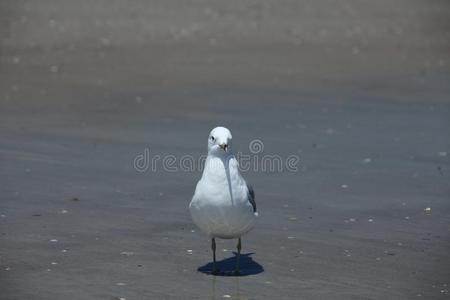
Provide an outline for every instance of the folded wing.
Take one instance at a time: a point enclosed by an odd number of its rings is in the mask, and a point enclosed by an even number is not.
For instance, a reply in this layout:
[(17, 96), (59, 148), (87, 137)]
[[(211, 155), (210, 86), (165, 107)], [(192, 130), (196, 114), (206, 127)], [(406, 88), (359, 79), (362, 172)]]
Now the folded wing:
[(256, 214), (257, 211), (255, 198), (255, 194), (253, 189), (251, 185), (247, 184), (248, 194), (247, 199), (248, 197), (248, 200), (251, 204), (253, 208), (253, 210)]

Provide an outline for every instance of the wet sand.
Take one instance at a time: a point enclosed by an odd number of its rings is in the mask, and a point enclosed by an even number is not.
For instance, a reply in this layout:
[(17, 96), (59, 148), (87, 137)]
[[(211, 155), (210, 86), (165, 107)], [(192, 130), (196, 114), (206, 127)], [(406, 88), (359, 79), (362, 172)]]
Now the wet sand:
[[(39, 6), (30, 1), (6, 1), (1, 4), (0, 103), (0, 299), (413, 299), (448, 299), (450, 292), (450, 163), (450, 33), (449, 28), (450, 6), (444, 1), (387, 1), (376, 2), (352, 1), (317, 3), (313, 1), (253, 2), (160, 1), (96, 2), (43, 1)], [(299, 156), (298, 170), (264, 171), (259, 168), (243, 174), (254, 187), (260, 218), (256, 228), (243, 238), (243, 276), (209, 276), (211, 257), (209, 240), (192, 224), (187, 207), (202, 170), (181, 170), (179, 158), (188, 155), (195, 159), (206, 153), (206, 138), (212, 127), (221, 124), (232, 129), (235, 151), (251, 155), (252, 161), (262, 159), (264, 155)], [(175, 155), (177, 171), (169, 172), (159, 163), (142, 173), (135, 169), (133, 161), (148, 150), (150, 158)], [(233, 269), (235, 241), (218, 241), (219, 262), (224, 270)], [(256, 138), (264, 143), (263, 153), (251, 154), (248, 144)]]

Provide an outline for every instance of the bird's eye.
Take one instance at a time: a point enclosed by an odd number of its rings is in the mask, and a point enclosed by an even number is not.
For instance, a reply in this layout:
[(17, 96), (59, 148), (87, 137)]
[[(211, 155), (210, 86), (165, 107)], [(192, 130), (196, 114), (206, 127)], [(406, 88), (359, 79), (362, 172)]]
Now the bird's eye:
[(211, 141), (214, 141), (215, 139), (212, 135), (211, 137)]

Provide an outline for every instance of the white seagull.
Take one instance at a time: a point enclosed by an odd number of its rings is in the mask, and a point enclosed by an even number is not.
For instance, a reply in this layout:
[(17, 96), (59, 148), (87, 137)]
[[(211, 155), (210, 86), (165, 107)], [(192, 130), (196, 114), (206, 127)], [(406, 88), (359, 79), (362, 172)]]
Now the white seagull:
[(211, 246), (213, 253), (213, 274), (217, 274), (219, 271), (216, 266), (216, 247), (215, 238), (229, 239), (238, 238), (237, 249), (238, 251), (235, 274), (239, 274), (239, 261), (241, 249), (241, 236), (251, 230), (255, 223), (258, 214), (256, 210), (255, 196), (252, 187), (246, 183), (244, 179), (239, 172), (238, 163), (231, 149), (232, 134), (226, 127), (216, 127), (211, 132), (208, 139), (208, 154), (202, 176), (196, 187), (194, 195), (190, 203), (189, 207), (192, 218), (195, 224), (211, 238)]

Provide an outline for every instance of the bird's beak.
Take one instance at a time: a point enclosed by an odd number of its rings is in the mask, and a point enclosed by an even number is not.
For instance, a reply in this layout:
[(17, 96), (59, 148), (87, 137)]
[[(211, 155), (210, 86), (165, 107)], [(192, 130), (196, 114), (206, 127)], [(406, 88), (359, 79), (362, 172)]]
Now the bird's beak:
[(222, 144), (220, 144), (219, 147), (225, 151), (226, 153), (228, 145), (224, 143)]

